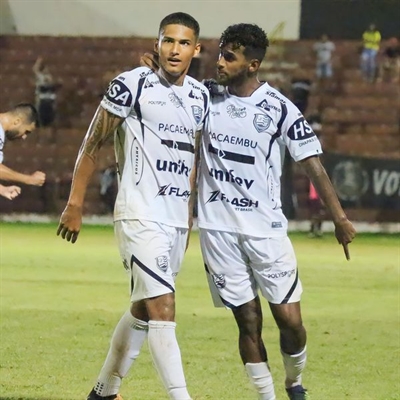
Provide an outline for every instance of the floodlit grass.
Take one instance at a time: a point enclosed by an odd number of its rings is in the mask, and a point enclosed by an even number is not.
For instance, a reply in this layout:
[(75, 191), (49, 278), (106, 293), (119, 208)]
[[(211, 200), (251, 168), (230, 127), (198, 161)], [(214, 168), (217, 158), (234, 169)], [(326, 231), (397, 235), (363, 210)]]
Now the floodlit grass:
[[(0, 228), (1, 299), (0, 374), (0, 400), (83, 400), (90, 390), (104, 360), (115, 324), (128, 306), (128, 281), (121, 264), (111, 227), (84, 227), (78, 242), (72, 245), (55, 236), (56, 225), (2, 224)], [(350, 248), (352, 260), (348, 262), (331, 234), (321, 239), (307, 239), (304, 234), (292, 234), (291, 238), (297, 253), (301, 277), (305, 290), (302, 301), (303, 317), (308, 333), (308, 363), (303, 380), (313, 400), (347, 399), (388, 400), (400, 399), (399, 320), (399, 235), (359, 235)], [(213, 308), (204, 275), (197, 234), (194, 234), (177, 285), (177, 334), (182, 353), (189, 390), (195, 400), (244, 400), (257, 398), (247, 379), (237, 351), (237, 329), (230, 311)], [(152, 363), (146, 346), (123, 384), (121, 392), (126, 400), (159, 400), (167, 398)], [(264, 300), (264, 338), (267, 346), (278, 399), (286, 399), (283, 387), (284, 376), (278, 341), (278, 333)]]

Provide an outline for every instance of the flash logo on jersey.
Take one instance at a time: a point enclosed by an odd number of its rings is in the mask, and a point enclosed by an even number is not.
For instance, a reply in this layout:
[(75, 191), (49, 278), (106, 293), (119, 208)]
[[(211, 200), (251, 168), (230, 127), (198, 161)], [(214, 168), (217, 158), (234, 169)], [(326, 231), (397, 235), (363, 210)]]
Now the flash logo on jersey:
[(201, 107), (194, 105), (192, 107), (192, 113), (195, 120), (197, 124), (199, 124), (202, 118), (203, 112)]
[(130, 106), (132, 102), (132, 97), (131, 93), (129, 89), (125, 84), (118, 80), (113, 80), (109, 86), (106, 94), (106, 98), (113, 103), (120, 106)]
[(300, 117), (290, 128), (287, 134), (289, 138), (296, 141), (298, 140), (302, 140), (310, 138), (315, 136), (315, 134), (313, 130), (308, 123), (303, 117)]
[(178, 187), (174, 187), (170, 184), (167, 185), (159, 186), (159, 190), (156, 196), (172, 196), (170, 195), (186, 200), (188, 199), (190, 195), (190, 191), (186, 190), (182, 190)]
[(262, 114), (255, 114), (253, 121), (253, 124), (256, 129), (259, 133), (266, 131), (269, 127), (272, 120), (272, 118), (266, 115)]
[(242, 198), (234, 197), (230, 199), (226, 196), (226, 194), (221, 192), (222, 191), (218, 190), (212, 192), (210, 197), (206, 202), (206, 204), (209, 203), (220, 201), (231, 204), (237, 208), (235, 209), (240, 211), (241, 208), (252, 208), (250, 207), (258, 208), (259, 204), (258, 200), (254, 201), (251, 199), (243, 197)]

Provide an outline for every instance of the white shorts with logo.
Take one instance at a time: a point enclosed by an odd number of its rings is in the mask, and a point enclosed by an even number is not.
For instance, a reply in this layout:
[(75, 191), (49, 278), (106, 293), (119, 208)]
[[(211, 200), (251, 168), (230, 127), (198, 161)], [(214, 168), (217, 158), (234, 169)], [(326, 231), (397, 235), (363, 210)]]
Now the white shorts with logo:
[(233, 308), (244, 304), (252, 300), (256, 297), (259, 289), (269, 303), (278, 304), (292, 303), (300, 301), (302, 290), (302, 286), (298, 274), (296, 257), (290, 240), (287, 236), (281, 237), (259, 238), (241, 234), (204, 229), (200, 229), (200, 243), (211, 293), (215, 307), (222, 307)]
[(114, 222), (115, 232), (121, 257), (125, 268), (131, 274), (131, 302), (135, 302), (148, 298), (156, 297), (165, 294), (175, 292), (175, 279), (179, 271), (184, 256), (188, 231), (187, 229), (174, 227), (159, 223), (142, 220), (123, 220)]

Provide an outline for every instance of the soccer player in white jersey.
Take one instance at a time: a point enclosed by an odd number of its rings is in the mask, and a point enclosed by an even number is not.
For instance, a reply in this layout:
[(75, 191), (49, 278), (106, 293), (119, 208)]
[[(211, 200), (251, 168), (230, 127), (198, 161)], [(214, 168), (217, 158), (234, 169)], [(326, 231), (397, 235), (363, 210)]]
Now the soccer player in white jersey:
[(335, 227), (335, 236), (348, 255), (347, 246), (355, 236), (355, 230), (343, 211), (330, 181), (319, 159), (321, 148), (319, 141), (299, 110), (284, 96), (266, 83), (259, 82), (257, 73), (266, 52), (268, 40), (264, 31), (256, 25), (240, 24), (228, 27), (222, 35), (220, 42), (220, 53), (217, 65), (218, 84), (223, 85), (218, 93), (211, 86), (211, 99), (210, 112), (204, 128), (201, 152), (201, 170), (199, 176), (199, 223), (201, 246), (207, 275), (214, 304), (231, 308), (239, 329), (239, 351), (247, 372), (261, 400), (275, 400), (274, 386), (262, 337), (262, 311), (258, 291), (266, 298), (280, 332), (280, 344), (286, 375), (285, 386), (290, 399), (302, 400), (307, 398), (307, 392), (302, 385), (302, 373), (306, 360), (306, 332), (302, 322), (300, 303), (302, 289), (293, 248), (287, 234), (287, 221), (282, 212), (280, 196), (281, 156), (280, 146), (287, 146), (291, 155), (305, 170), (331, 214)]
[(173, 13), (161, 21), (155, 49), (159, 57), (161, 68), (157, 74), (144, 66), (117, 76), (111, 83), (90, 126), (76, 163), (70, 196), (66, 208), (62, 214), (58, 231), (66, 240), (76, 242), (81, 225), (82, 207), (88, 182), (95, 169), (97, 154), (103, 142), (116, 130), (115, 145), (120, 179), (114, 214), (116, 235), (124, 265), (131, 275), (131, 306), (118, 323), (113, 335), (107, 357), (93, 389), (88, 396), (89, 400), (107, 399), (112, 400), (122, 398), (118, 394), (122, 379), (138, 355), (146, 337), (157, 370), (170, 398), (178, 400), (190, 400), (184, 376), (180, 351), (175, 334), (175, 278), (179, 271), (187, 242), (192, 196), (196, 172), (195, 164), (196, 133), (202, 129), (203, 122), (208, 111), (209, 95), (207, 89), (200, 83), (186, 75), (192, 57), (199, 53), (199, 25), (193, 17), (184, 13)]

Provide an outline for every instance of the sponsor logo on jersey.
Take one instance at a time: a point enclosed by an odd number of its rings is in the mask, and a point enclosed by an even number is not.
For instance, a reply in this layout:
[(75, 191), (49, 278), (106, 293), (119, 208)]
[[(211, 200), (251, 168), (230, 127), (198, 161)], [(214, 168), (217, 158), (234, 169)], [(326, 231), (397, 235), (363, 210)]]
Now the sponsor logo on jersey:
[(292, 276), (296, 274), (296, 269), (292, 269), (292, 270), (277, 272), (279, 273), (271, 273), (266, 275), (267, 278), (272, 279), (276, 279), (286, 277), (290, 278)]
[(283, 226), (282, 227), (282, 222), (278, 221), (280, 222), (272, 222), (271, 227), (274, 228), (282, 228)]
[(167, 256), (160, 256), (156, 257), (156, 263), (158, 268), (164, 272), (166, 272), (168, 268), (169, 264), (169, 261)]
[(185, 108), (185, 106), (181, 98), (179, 97), (174, 93), (170, 93), (168, 96), (173, 105), (177, 108), (181, 107), (184, 108)]
[(191, 136), (193, 139), (195, 136), (195, 132), (192, 128), (188, 128), (184, 126), (180, 125), (164, 123), (159, 123), (158, 128), (159, 132), (169, 132), (174, 133), (185, 134)]
[(219, 116), (221, 113), (217, 111), (211, 111), (211, 115), (214, 116)]
[(130, 91), (126, 85), (117, 79), (111, 82), (109, 86), (105, 96), (108, 100), (114, 104), (127, 107), (131, 106), (132, 100), (132, 95)]
[(148, 101), (149, 106), (150, 105), (165, 106), (167, 103), (164, 101), (155, 100), (152, 100)]
[(190, 108), (192, 108), (192, 113), (195, 120), (198, 125), (200, 123), (202, 118), (203, 112), (202, 108), (199, 106), (194, 105)]
[(306, 120), (302, 117), (295, 121), (294, 123), (289, 129), (287, 135), (289, 138), (296, 141), (308, 139), (312, 137), (314, 137), (315, 138), (311, 141), (317, 140), (317, 139), (313, 130)]
[(264, 109), (268, 111), (270, 111), (270, 108), (266, 99), (265, 99), (260, 102), (261, 103), (256, 104), (256, 106)]
[(124, 267), (126, 271), (130, 271), (130, 267), (128, 262), (126, 258), (124, 258), (122, 262)]
[(211, 140), (213, 140), (217, 141), (221, 143), (227, 143), (244, 147), (248, 148), (249, 147), (254, 149), (257, 148), (258, 143), (255, 141), (246, 138), (240, 138), (235, 136), (231, 136), (223, 134), (218, 134), (214, 132), (211, 132), (210, 135)]
[(157, 159), (156, 166), (157, 171), (169, 172), (174, 174), (183, 175), (189, 176), (191, 169), (187, 166), (186, 165), (184, 160), (179, 160), (178, 162), (163, 160)]
[(151, 82), (147, 79), (144, 86), (144, 89), (150, 88), (154, 87), (153, 83)]
[(270, 111), (272, 109), (276, 111), (281, 112), (281, 110), (280, 108), (275, 106), (271, 104), (268, 104), (268, 101), (265, 99), (260, 102), (261, 103), (256, 104), (256, 106), (263, 109), (267, 111)]
[(207, 92), (204, 89), (197, 85), (192, 82), (193, 81), (188, 80), (189, 85), (190, 85), (195, 89), (201, 91), (203, 93)]
[(212, 168), (209, 171), (209, 175), (215, 179), (219, 181), (223, 181), (232, 183), (236, 184), (241, 187), (243, 186), (247, 188), (248, 189), (250, 189), (254, 182), (254, 180), (249, 180), (246, 178), (239, 177), (234, 175), (234, 170), (220, 170)]
[(233, 119), (238, 118), (245, 118), (247, 114), (246, 109), (246, 107), (236, 107), (233, 105), (229, 105), (226, 110), (227, 110), (228, 115)]
[(213, 274), (211, 275), (214, 283), (217, 288), (221, 289), (225, 287), (226, 286), (226, 282), (225, 275), (223, 274)]
[(188, 97), (194, 99), (199, 100), (203, 100), (203, 97), (198, 95), (192, 90), (191, 90), (188, 96), (190, 96)]
[(186, 201), (188, 199), (190, 195), (190, 191), (186, 190), (182, 190), (181, 188), (171, 186), (171, 184), (167, 184), (169, 185), (164, 185), (159, 187), (159, 190), (156, 196), (173, 196), (177, 197), (182, 198)]
[(264, 132), (268, 129), (271, 123), (272, 119), (272, 118), (267, 115), (263, 114), (255, 114), (253, 121), (253, 124), (256, 129), (259, 133)]
[(286, 101), (280, 97), (274, 92), (268, 90), (266, 93), (266, 95), (270, 96), (270, 97), (274, 98), (284, 104), (286, 104)]
[(154, 71), (150, 70), (145, 72), (140, 73), (140, 78), (143, 78), (154, 73), (152, 72)]
[(259, 203), (257, 199), (256, 201), (245, 197), (239, 198), (238, 197), (228, 198), (224, 192), (223, 194), (220, 190), (212, 191), (209, 198), (206, 202), (206, 204), (215, 202), (220, 201), (231, 204), (238, 211), (242, 211), (242, 209), (246, 209), (250, 210), (253, 208), (258, 208)]

